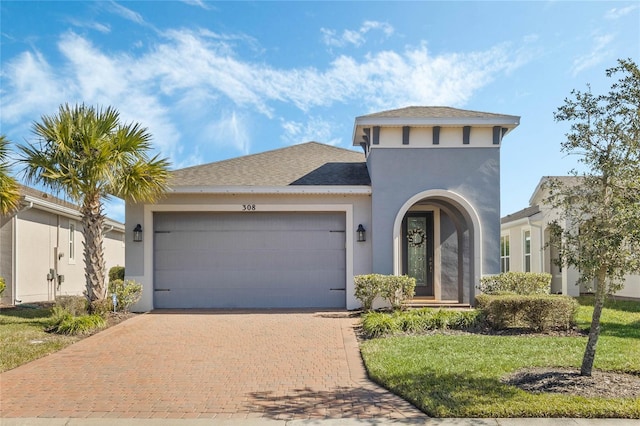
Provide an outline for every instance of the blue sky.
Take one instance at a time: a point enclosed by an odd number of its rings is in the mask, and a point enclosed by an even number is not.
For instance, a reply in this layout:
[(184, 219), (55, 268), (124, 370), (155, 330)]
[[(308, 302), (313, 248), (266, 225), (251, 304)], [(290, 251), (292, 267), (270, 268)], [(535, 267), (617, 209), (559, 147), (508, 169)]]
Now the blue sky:
[[(594, 94), (607, 91), (613, 81), (604, 74), (620, 58), (640, 59), (640, 6), (636, 1), (462, 2), (207, 2), (198, 0), (117, 2), (111, 1), (1, 1), (1, 25), (0, 131), (16, 143), (32, 140), (31, 125), (43, 115), (55, 113), (61, 102), (116, 106), (125, 121), (138, 121), (152, 132), (155, 149), (179, 168), (269, 150), (312, 140), (349, 148), (355, 116), (412, 105), (444, 106), (521, 116), (521, 125), (504, 139), (501, 156), (501, 211), (504, 215), (524, 208), (542, 175), (563, 175), (576, 166), (576, 158), (559, 153), (568, 125), (554, 122), (553, 113), (573, 89), (586, 90), (589, 83)], [(124, 206), (118, 201), (109, 203), (106, 213), (118, 220), (124, 220)]]

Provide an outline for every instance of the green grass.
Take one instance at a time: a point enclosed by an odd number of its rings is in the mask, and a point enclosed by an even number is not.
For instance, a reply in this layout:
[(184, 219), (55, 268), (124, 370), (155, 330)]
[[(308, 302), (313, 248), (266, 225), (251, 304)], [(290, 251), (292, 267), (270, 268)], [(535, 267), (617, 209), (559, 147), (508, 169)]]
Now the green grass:
[(0, 310), (0, 372), (8, 370), (59, 350), (79, 340), (81, 337), (59, 335), (45, 332), (44, 329), (52, 323), (52, 309), (9, 308)]
[[(611, 417), (640, 418), (640, 398), (628, 399), (586, 398), (562, 394), (532, 394), (500, 382), (500, 378), (519, 369), (529, 367), (579, 367), (586, 343), (586, 337), (519, 336), (461, 335), (436, 334), (428, 336), (391, 337), (364, 341), (361, 347), (363, 358), (371, 378), (414, 404), (430, 416), (439, 417)], [(640, 302), (610, 302), (604, 310), (601, 322), (601, 332), (595, 363), (596, 369), (640, 374)], [(579, 327), (589, 329), (593, 299), (581, 298), (578, 319)]]

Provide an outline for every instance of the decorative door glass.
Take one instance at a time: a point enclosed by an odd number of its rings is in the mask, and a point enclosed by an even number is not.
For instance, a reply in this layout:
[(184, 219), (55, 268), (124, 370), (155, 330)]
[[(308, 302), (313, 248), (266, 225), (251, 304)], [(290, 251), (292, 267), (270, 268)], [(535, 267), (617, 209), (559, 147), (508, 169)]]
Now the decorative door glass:
[(415, 278), (417, 287), (427, 286), (427, 270), (428, 240), (427, 219), (423, 216), (416, 217), (407, 217), (407, 259), (408, 275)]

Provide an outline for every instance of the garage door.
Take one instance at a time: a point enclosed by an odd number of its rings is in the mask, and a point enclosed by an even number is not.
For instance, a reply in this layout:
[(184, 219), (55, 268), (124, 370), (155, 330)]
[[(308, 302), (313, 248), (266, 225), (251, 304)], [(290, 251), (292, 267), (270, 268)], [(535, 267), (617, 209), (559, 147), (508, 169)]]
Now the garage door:
[(183, 212), (154, 213), (154, 308), (298, 308), (305, 307), (342, 308), (346, 307), (345, 286), (345, 213), (301, 213), (265, 212), (237, 213)]

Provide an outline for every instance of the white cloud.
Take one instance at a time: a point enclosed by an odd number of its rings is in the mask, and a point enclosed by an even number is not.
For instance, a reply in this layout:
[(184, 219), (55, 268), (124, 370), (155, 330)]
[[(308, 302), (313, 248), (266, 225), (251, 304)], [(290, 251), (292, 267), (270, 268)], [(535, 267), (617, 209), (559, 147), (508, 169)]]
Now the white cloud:
[(207, 143), (223, 147), (227, 147), (231, 146), (240, 152), (245, 155), (250, 153), (250, 138), (247, 124), (248, 120), (240, 117), (235, 111), (225, 114), (219, 119), (204, 126), (203, 137)]
[(284, 133), (282, 138), (285, 143), (290, 145), (312, 141), (324, 143), (336, 146), (341, 144), (341, 139), (332, 137), (332, 130), (335, 126), (330, 122), (317, 117), (310, 117), (306, 123), (302, 123), (293, 121), (283, 121), (282, 126)]
[(62, 100), (69, 95), (67, 79), (59, 75), (50, 66), (42, 55), (37, 52), (24, 52), (8, 63), (2, 71), (2, 119), (3, 124), (16, 124), (23, 119), (34, 120), (42, 114), (53, 112)]
[(571, 72), (574, 77), (584, 70), (591, 68), (603, 62), (607, 58), (606, 54), (609, 46), (615, 37), (611, 34), (606, 34), (604, 35), (596, 35), (593, 39), (593, 46), (591, 51), (575, 59), (572, 65)]
[(623, 8), (614, 8), (607, 11), (604, 17), (609, 20), (615, 20), (627, 15), (631, 13), (640, 8), (637, 4), (633, 4)]
[(106, 34), (110, 33), (111, 27), (107, 24), (103, 24), (98, 22), (92, 21), (85, 21), (73, 19), (72, 18), (68, 20), (70, 24), (76, 27), (81, 28), (87, 28), (95, 30), (100, 32)]
[[(252, 112), (274, 119), (276, 104), (291, 105), (308, 114), (314, 109), (329, 107), (337, 103), (365, 102), (370, 111), (413, 105), (441, 105), (462, 106), (481, 88), (501, 74), (510, 72), (529, 60), (524, 50), (505, 44), (483, 51), (432, 55), (425, 44), (407, 47), (401, 51), (379, 51), (360, 57), (341, 55), (323, 69), (311, 68), (276, 68), (266, 63), (251, 62), (239, 57), (227, 42), (229, 37), (242, 41), (242, 35), (227, 36), (204, 31), (171, 30), (151, 48), (133, 53), (105, 52), (94, 45), (86, 38), (70, 32), (62, 35), (57, 46), (65, 59), (54, 68), (39, 53), (24, 53), (7, 62), (3, 70), (2, 105), (3, 122), (12, 123), (55, 111), (62, 101), (117, 106), (125, 122), (136, 121), (148, 127), (160, 152), (178, 166), (199, 145), (204, 150), (207, 144), (222, 144), (233, 147), (242, 153), (250, 153), (251, 139), (247, 124)], [(330, 143), (340, 143), (331, 133), (331, 126), (315, 112), (307, 123), (283, 123), (284, 138), (289, 144), (315, 139)], [(222, 109), (244, 113), (229, 113), (220, 120), (202, 126)], [(190, 125), (206, 128), (206, 132), (193, 131), (183, 123), (188, 117)], [(383, 24), (368, 23), (362, 28), (386, 28)], [(187, 133), (190, 139), (186, 148), (184, 138)]]
[(212, 8), (210, 4), (208, 4), (201, 0), (179, 0), (188, 5), (199, 7), (206, 10), (211, 10)]
[(112, 0), (108, 4), (109, 10), (125, 19), (133, 22), (139, 24), (145, 24), (144, 18), (140, 14), (125, 7)]
[(340, 36), (335, 30), (331, 29), (321, 28), (323, 42), (327, 45), (333, 47), (343, 47), (347, 45), (352, 45), (358, 47), (362, 45), (366, 42), (365, 35), (373, 30), (381, 31), (386, 37), (390, 37), (394, 31), (393, 27), (387, 23), (372, 21), (365, 21), (358, 30), (353, 30), (345, 29)]

